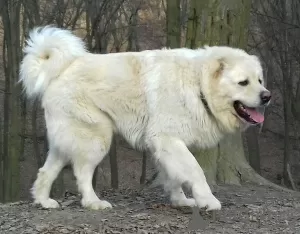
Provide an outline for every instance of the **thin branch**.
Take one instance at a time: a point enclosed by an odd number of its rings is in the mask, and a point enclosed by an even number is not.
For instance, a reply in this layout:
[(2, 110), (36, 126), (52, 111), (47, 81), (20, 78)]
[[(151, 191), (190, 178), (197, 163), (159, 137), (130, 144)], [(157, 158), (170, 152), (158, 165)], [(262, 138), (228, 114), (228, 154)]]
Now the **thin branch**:
[(294, 182), (294, 180), (292, 176), (289, 163), (287, 163), (287, 172), (289, 177), (290, 183), (291, 181), (291, 185), (293, 189), (293, 190), (297, 191), (297, 188)]

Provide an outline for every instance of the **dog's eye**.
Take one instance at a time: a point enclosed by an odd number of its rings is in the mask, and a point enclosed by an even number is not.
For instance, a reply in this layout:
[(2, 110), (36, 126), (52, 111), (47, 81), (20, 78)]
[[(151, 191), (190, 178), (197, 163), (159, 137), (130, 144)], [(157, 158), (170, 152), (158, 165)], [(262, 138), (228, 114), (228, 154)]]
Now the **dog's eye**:
[(260, 84), (262, 84), (262, 80), (260, 79), (258, 80)]
[(238, 83), (238, 84), (242, 86), (245, 86), (249, 84), (249, 81), (247, 80), (245, 80)]

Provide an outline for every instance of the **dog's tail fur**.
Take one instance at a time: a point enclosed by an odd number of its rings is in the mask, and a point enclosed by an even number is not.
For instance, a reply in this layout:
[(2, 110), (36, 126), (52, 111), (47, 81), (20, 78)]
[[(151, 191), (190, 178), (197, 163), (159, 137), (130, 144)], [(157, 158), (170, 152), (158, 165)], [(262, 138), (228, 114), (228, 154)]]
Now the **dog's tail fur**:
[(87, 53), (84, 43), (80, 38), (75, 36), (69, 31), (63, 29), (47, 26), (42, 28), (41, 27), (34, 29), (30, 32), (26, 47), (24, 49), (25, 55), (21, 63), (20, 70), (20, 80), (23, 84), (24, 90), (28, 97), (42, 96), (51, 80), (56, 79), (64, 70), (67, 67), (77, 58)]

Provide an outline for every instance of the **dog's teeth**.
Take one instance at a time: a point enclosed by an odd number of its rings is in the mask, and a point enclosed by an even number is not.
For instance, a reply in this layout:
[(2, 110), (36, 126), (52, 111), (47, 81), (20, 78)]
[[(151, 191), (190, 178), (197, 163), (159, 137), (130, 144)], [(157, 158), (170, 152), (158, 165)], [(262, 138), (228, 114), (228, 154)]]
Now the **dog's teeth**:
[(238, 107), (240, 109), (244, 111), (245, 111), (245, 107), (240, 103)]

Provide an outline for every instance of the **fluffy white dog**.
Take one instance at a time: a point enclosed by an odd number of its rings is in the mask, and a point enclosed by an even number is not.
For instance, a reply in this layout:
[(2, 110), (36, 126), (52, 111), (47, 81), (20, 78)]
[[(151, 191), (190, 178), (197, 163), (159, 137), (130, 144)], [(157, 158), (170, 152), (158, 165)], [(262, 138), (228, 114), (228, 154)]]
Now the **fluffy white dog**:
[[(190, 151), (190, 147), (206, 148), (215, 146), (225, 134), (244, 129), (252, 124), (261, 123), (265, 118), (255, 108), (269, 103), (271, 94), (264, 86), (262, 68), (258, 58), (239, 49), (224, 47), (209, 47), (193, 50), (187, 49), (155, 50), (109, 54), (104, 55), (88, 53), (83, 42), (69, 31), (52, 27), (45, 27), (32, 30), (25, 49), (25, 56), (21, 64), (20, 79), (29, 98), (40, 98), (44, 109), (50, 149), (44, 166), (40, 168), (32, 190), (34, 201), (46, 208), (57, 208), (59, 204), (49, 196), (52, 183), (65, 165), (71, 162), (82, 198), (81, 202), (84, 207), (95, 209), (112, 208), (111, 204), (98, 198), (92, 187), (92, 179), (95, 168), (109, 151), (113, 134), (118, 132), (136, 149), (150, 151), (166, 181), (164, 182), (166, 191), (170, 193), (170, 199), (173, 205), (206, 207), (208, 211), (222, 208), (220, 202), (214, 197), (207, 182), (203, 171)], [(192, 192), (193, 198), (187, 198), (182, 189), (183, 183), (187, 184)]]

